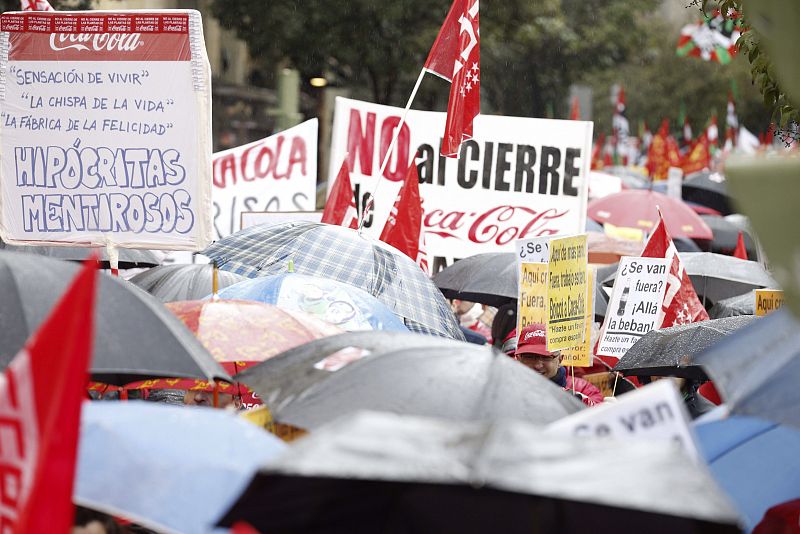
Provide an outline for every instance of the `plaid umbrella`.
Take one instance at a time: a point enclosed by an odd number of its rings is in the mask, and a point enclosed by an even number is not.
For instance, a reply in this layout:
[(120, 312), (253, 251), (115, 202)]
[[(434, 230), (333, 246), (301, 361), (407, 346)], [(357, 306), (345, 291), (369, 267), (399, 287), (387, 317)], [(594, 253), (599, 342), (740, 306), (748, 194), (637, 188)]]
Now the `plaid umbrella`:
[(253, 278), (286, 272), (290, 261), (298, 273), (333, 279), (357, 287), (370, 293), (402, 317), (409, 331), (464, 340), (454, 315), (438, 289), (412, 260), (384, 243), (366, 238), (347, 228), (319, 223), (296, 221), (277, 225), (259, 225), (245, 229), (216, 242), (203, 252), (225, 270)]

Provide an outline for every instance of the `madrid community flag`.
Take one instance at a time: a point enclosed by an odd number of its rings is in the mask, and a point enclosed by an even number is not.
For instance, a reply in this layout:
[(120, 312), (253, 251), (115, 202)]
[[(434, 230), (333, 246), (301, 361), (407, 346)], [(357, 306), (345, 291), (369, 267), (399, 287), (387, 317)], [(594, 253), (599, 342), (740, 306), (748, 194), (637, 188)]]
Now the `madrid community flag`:
[(21, 10), (24, 11), (54, 11), (54, 10), (47, 0), (21, 0)]
[(355, 202), (355, 198), (349, 175), (350, 173), (347, 158), (345, 158), (325, 204), (321, 222), (329, 224), (342, 226), (354, 229), (358, 229), (358, 216)]
[(46, 320), (15, 357), (0, 378), (0, 482), (3, 488), (0, 503), (0, 531), (4, 533), (69, 533), (73, 523), (73, 508), (72, 499), (81, 407), (88, 378), (87, 370), (91, 359), (96, 278), (96, 260), (92, 257), (86, 263)]
[(380, 236), (380, 240), (392, 246), (405, 254), (414, 261), (427, 273), (429, 272), (425, 243), (423, 223), (423, 213), (419, 188), (419, 177), (416, 163), (412, 160), (401, 188)]
[(670, 271), (667, 280), (667, 288), (662, 306), (661, 321), (657, 328), (665, 328), (710, 319), (697, 295), (670, 236), (667, 231), (663, 218), (659, 217), (659, 222), (648, 240), (642, 253), (642, 257), (664, 258), (671, 259)]
[(448, 81), (451, 85), (445, 129), (440, 153), (447, 157), (457, 157), (460, 145), (463, 141), (473, 137), (473, 121), (480, 111), (480, 46), (479, 23), (479, 0), (454, 0), (449, 12), (424, 65), (424, 69)]

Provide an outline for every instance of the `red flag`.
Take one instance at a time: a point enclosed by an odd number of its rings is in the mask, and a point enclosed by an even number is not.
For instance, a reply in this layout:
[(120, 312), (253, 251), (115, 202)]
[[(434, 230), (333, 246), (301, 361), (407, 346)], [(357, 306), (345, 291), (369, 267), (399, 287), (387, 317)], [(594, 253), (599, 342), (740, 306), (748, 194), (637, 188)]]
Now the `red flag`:
[(572, 120), (580, 120), (580, 105), (578, 96), (573, 96), (571, 104), (569, 119)]
[(451, 85), (445, 130), (442, 143), (441, 154), (447, 157), (457, 157), (459, 148), (462, 142), (473, 137), (473, 121), (480, 111), (480, 61), (479, 0), (454, 0), (449, 12), (424, 65), (424, 69), (448, 81)]
[(667, 288), (662, 308), (662, 320), (658, 328), (665, 328), (675, 325), (685, 324), (710, 319), (697, 295), (679, 256), (672, 240), (667, 231), (662, 217), (649, 239), (642, 253), (641, 257), (666, 258), (671, 259), (670, 272), (667, 279)]
[(416, 164), (413, 160), (408, 169), (404, 183), (400, 190), (380, 236), (380, 240), (392, 246), (405, 254), (417, 263), (424, 271), (428, 273), (428, 266), (425, 248), (423, 224), (423, 213), (419, 188), (419, 178)]
[(47, 0), (21, 0), (21, 10), (24, 11), (54, 11), (54, 10)]
[(740, 231), (738, 235), (738, 238), (735, 250), (734, 251), (733, 256), (740, 259), (747, 260), (749, 259), (748, 256), (743, 237), (743, 233)]
[(0, 531), (22, 533), (69, 532), (73, 523), (73, 507), (72, 500), (81, 404), (85, 394), (93, 333), (93, 310), (96, 281), (96, 260), (90, 257), (45, 321), (0, 376), (0, 424), (3, 430), (0, 434), (0, 480), (2, 484), (0, 503)]
[(694, 141), (692, 146), (683, 159), (681, 165), (685, 176), (711, 167), (711, 159), (709, 143), (705, 131)]
[(602, 169), (604, 167), (603, 154), (603, 150), (605, 143), (605, 135), (601, 132), (598, 137), (597, 141), (595, 143), (592, 151), (591, 160), (591, 169), (594, 170)]
[(326, 202), (321, 222), (329, 224), (344, 226), (353, 229), (358, 229), (358, 217), (354, 195), (349, 176), (349, 167), (347, 162), (347, 158), (345, 158)]

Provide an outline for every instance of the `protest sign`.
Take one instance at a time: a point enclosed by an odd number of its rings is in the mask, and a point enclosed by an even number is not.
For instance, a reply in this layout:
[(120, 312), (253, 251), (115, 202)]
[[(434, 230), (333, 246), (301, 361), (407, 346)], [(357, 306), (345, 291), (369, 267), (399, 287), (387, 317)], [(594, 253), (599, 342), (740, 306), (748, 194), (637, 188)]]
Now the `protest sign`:
[(588, 410), (584, 410), (560, 419), (548, 425), (545, 431), (550, 434), (580, 437), (603, 437), (617, 439), (658, 440), (677, 443), (697, 461), (702, 461), (682, 398), (675, 384), (670, 380), (660, 380), (654, 383), (619, 397), (616, 403), (603, 403)]
[(517, 334), (521, 332), (523, 328), (531, 324), (538, 323), (544, 324), (547, 320), (547, 287), (548, 267), (546, 263), (525, 263), (520, 264)]
[(322, 211), (297, 211), (293, 212), (241, 212), (241, 229), (243, 229), (262, 224), (266, 224), (273, 225), (296, 221), (317, 222), (321, 222), (322, 215)]
[(211, 240), (211, 104), (210, 69), (204, 46), (200, 13), (192, 10), (157, 11), (4, 13), (0, 21), (0, 135), (0, 146), (3, 156), (0, 166), (0, 238), (9, 243), (113, 246), (187, 250), (202, 250)]
[(620, 262), (603, 326), (596, 354), (621, 358), (636, 341), (660, 324), (661, 306), (664, 298), (671, 259), (659, 258), (623, 257)]
[(547, 351), (567, 349), (579, 346), (584, 338), (587, 303), (587, 277), (588, 255), (586, 233), (578, 236), (552, 239), (549, 246), (549, 274), (547, 288), (548, 314), (547, 329)]
[(239, 223), (242, 212), (313, 211), (315, 207), (317, 171), (317, 141), (318, 119), (312, 119), (294, 127), (258, 141), (213, 154), (213, 185), (212, 192), (214, 233), (218, 239), (240, 230)]
[(587, 300), (586, 309), (584, 317), (584, 332), (583, 341), (578, 345), (562, 350), (562, 366), (585, 367), (590, 367), (592, 364), (591, 330), (594, 319), (593, 298), (594, 294), (594, 272), (590, 268), (587, 272)]
[(388, 216), (412, 158), (416, 155), (424, 213), (423, 222), (428, 255), (433, 256), (432, 271), (436, 273), (443, 262), (484, 252), (514, 251), (513, 240), (528, 237), (574, 234), (584, 231), (592, 137), (592, 122), (587, 122), (479, 115), (474, 122), (475, 138), (464, 142), (458, 160), (440, 156), (441, 133), (444, 129), (445, 113), (410, 110), (400, 131), (396, 149), (379, 181), (378, 173), (403, 109), (337, 97), (332, 135), (330, 177), (336, 176), (342, 156), (347, 153), (352, 182), (360, 210), (374, 197), (374, 212), (365, 217), (365, 233), (377, 238)]
[(515, 244), (517, 252), (517, 263), (549, 263), (549, 245), (550, 237), (537, 237), (517, 240)]
[(758, 318), (764, 316), (782, 307), (784, 302), (783, 290), (756, 289), (754, 292), (754, 306), (755, 314)]

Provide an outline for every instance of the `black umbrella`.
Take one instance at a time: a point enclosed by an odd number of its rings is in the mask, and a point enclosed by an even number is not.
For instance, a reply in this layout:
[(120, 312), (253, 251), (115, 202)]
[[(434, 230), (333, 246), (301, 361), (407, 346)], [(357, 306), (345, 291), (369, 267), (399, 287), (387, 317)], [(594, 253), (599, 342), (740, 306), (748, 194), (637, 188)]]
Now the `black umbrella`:
[(262, 532), (414, 532), (603, 533), (632, 532), (662, 533), (739, 532), (737, 515), (706, 469), (695, 464), (681, 449), (670, 444), (553, 436), (528, 423), (505, 420), (471, 424), (363, 411), (322, 428), (299, 441), (274, 463), (262, 468), (239, 499), (219, 522), (224, 527), (243, 520)]
[[(202, 299), (212, 293), (213, 266), (209, 264), (183, 264), (181, 265), (167, 265), (151, 268), (134, 276), (129, 280), (163, 302), (185, 301)], [(218, 288), (221, 289), (247, 279), (246, 277), (227, 271), (218, 271)]]
[(746, 315), (755, 315), (755, 299), (753, 293), (751, 292), (717, 301), (708, 312), (710, 318), (713, 319)]
[(800, 427), (800, 356), (800, 324), (788, 310), (781, 309), (766, 317), (755, 320), (748, 326), (740, 330), (695, 358), (695, 363), (704, 366), (719, 392), (733, 413), (752, 416)]
[[(93, 379), (107, 384), (121, 385), (151, 377), (170, 377), (231, 380), (230, 378), (190, 331), (156, 299), (132, 284), (109, 276), (99, 276), (99, 290), (95, 313), (94, 353), (90, 371)], [(0, 363), (4, 369), (28, 338), (48, 315), (52, 307), (80, 268), (80, 264), (31, 255), (1, 251), (0, 256)]]
[(725, 253), (730, 254), (737, 246), (739, 232), (742, 232), (745, 245), (749, 259), (757, 260), (757, 247), (755, 241), (747, 231), (741, 229), (726, 218), (712, 215), (699, 215), (711, 229), (714, 237), (711, 243), (711, 252), (718, 253)]
[[(8, 251), (39, 255), (61, 260), (82, 261), (94, 252), (98, 254), (101, 268), (111, 268), (107, 249), (103, 247), (95, 248), (48, 246), (32, 246), (10, 245), (0, 241), (0, 248)], [(150, 250), (140, 249), (118, 248), (118, 269), (144, 268), (156, 266), (161, 264), (161, 258), (154, 252)]]
[(733, 332), (749, 324), (753, 320), (752, 315), (735, 317), (697, 322), (658, 330), (652, 330), (637, 341), (618, 362), (612, 371), (620, 371), (627, 376), (675, 376), (695, 379), (703, 381), (707, 379), (706, 373), (695, 361), (696, 356)]
[[(512, 417), (538, 423), (550, 422), (582, 409), (581, 403), (551, 382), (491, 347), (404, 333), (367, 331), (348, 333), (321, 339), (292, 349), (252, 367), (235, 377), (260, 395), (275, 420), (309, 430), (313, 430), (343, 414), (363, 409), (375, 409), (415, 415), (443, 417), (456, 420), (491, 420), (501, 417)], [(360, 358), (337, 369), (337, 363), (343, 361), (335, 353), (347, 348), (358, 358), (358, 349), (367, 352)]]
[(731, 214), (735, 211), (732, 207), (726, 184), (726, 179), (721, 173), (704, 171), (687, 176), (682, 185), (682, 197), (684, 201), (692, 202), (709, 207), (725, 215)]

